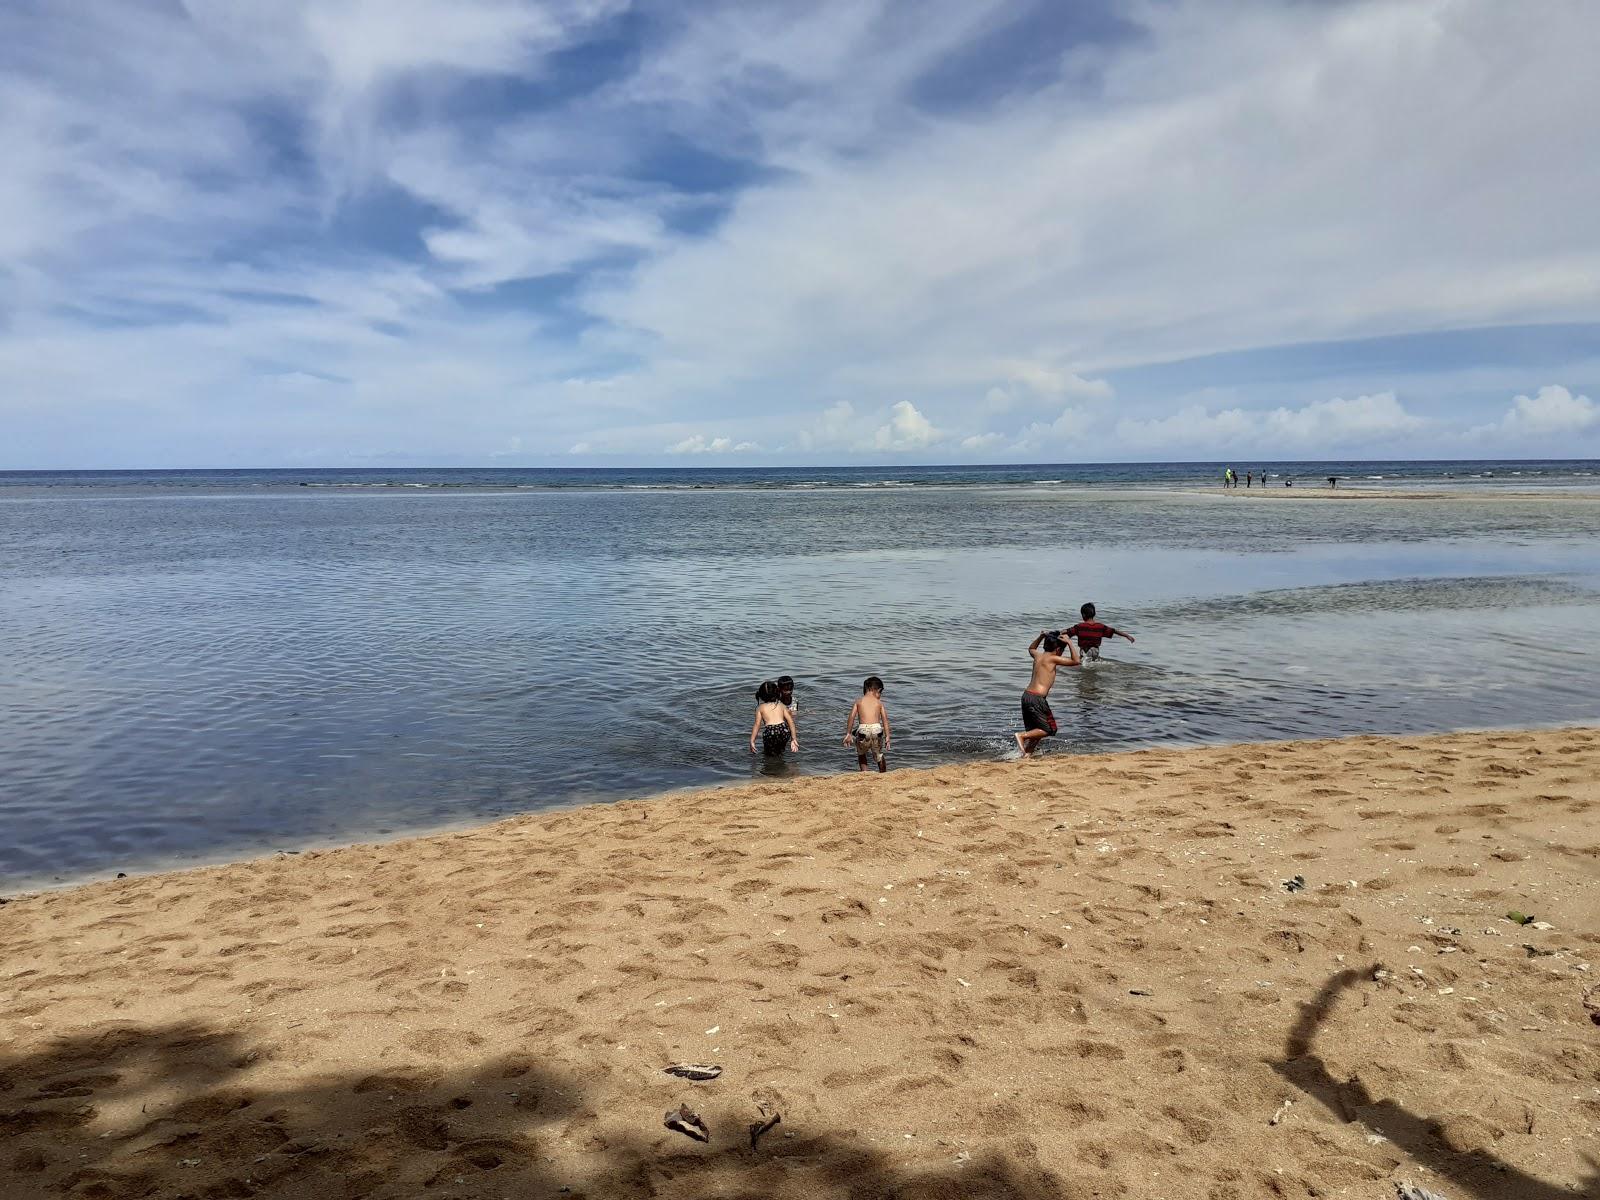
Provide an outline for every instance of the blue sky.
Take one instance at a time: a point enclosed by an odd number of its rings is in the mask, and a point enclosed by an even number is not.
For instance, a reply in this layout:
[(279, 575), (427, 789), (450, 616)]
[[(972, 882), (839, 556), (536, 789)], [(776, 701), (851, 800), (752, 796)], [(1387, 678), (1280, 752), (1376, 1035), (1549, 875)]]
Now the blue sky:
[(1588, 0), (1330, 2), (969, 0), (669, 3), (590, 0), (8, 0), (0, 25), (0, 468), (1043, 461), (1249, 457), (1600, 456), (1600, 72), (1600, 25)]

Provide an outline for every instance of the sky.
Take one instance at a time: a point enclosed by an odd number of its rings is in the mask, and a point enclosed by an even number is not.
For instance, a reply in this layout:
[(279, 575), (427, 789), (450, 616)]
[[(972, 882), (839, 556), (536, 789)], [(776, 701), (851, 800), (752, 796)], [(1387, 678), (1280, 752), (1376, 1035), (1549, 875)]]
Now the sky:
[(693, 465), (1600, 456), (1600, 23), (1590, 0), (1278, 0), (737, 0), (4, 0), (0, 29), (0, 468)]

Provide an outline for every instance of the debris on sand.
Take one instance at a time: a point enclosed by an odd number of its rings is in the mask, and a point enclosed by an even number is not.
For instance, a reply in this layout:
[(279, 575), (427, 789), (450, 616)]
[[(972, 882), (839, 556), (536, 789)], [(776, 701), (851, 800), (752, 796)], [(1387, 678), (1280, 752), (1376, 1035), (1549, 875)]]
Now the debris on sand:
[(1581, 1001), (1591, 1021), (1600, 1026), (1600, 985), (1594, 985), (1582, 992)]
[(780, 1113), (770, 1111), (764, 1106), (760, 1106), (759, 1110), (762, 1119), (751, 1123), (748, 1127), (750, 1143), (750, 1149), (756, 1150), (759, 1139), (780, 1123), (781, 1119)]
[(693, 1081), (706, 1081), (718, 1078), (722, 1072), (721, 1066), (712, 1064), (678, 1063), (663, 1069), (664, 1073)]
[(664, 1118), (664, 1126), (669, 1130), (678, 1132), (694, 1140), (704, 1143), (710, 1142), (709, 1129), (701, 1118), (688, 1108), (687, 1104), (681, 1104), (677, 1111), (668, 1111)]
[(1407, 1182), (1400, 1182), (1395, 1184), (1399, 1200), (1447, 1200), (1442, 1195)]
[(1306, 882), (1303, 876), (1298, 874), (1290, 879), (1282, 881), (1282, 885), (1285, 890), (1292, 893), (1304, 890), (1306, 886)]
[(1274, 1126), (1279, 1125), (1289, 1112), (1293, 1105), (1294, 1101), (1286, 1098), (1280, 1105), (1269, 1121), (1269, 1125)]

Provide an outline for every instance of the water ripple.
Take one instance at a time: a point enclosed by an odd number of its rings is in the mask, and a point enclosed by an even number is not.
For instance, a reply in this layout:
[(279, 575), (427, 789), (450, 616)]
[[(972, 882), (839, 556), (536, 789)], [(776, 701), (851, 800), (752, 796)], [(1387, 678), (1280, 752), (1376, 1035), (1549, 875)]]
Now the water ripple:
[(854, 755), (839, 744), (845, 715), (867, 672), (886, 678), (898, 766), (997, 756), (1007, 748), (1034, 631), (1067, 623), (1085, 597), (1140, 639), (1058, 686), (1059, 753), (1159, 744), (1597, 720), (1598, 535), (1584, 505), (1223, 505), (1178, 496), (1132, 499), (911, 488), (850, 491), (329, 496), (14, 501), (0, 506), (0, 638), (8, 651), (0, 668), (0, 881), (36, 880), (488, 817), (521, 809), (749, 777), (771, 767), (745, 750), (756, 682), (785, 672), (798, 677), (803, 750), (785, 770), (851, 770)]

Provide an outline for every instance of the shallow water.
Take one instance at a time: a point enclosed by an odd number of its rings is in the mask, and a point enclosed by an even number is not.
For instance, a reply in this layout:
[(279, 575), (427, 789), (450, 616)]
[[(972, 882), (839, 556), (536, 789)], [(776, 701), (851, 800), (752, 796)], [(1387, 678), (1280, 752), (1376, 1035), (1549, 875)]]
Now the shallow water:
[(0, 503), (0, 731), (0, 885), (8, 886), (482, 819), (518, 810), (744, 778), (771, 767), (745, 752), (756, 682), (787, 672), (798, 678), (802, 751), (779, 770), (823, 773), (855, 767), (841, 740), (845, 715), (865, 673), (882, 674), (895, 733), (892, 767), (1005, 755), (1035, 631), (1072, 622), (1083, 598), (1139, 639), (1057, 686), (1058, 754), (1134, 746), (1600, 721), (1600, 505), (1559, 500), (1238, 504), (1207, 496), (1032, 487), (409, 490), (131, 488), (111, 486), (13, 490)]

